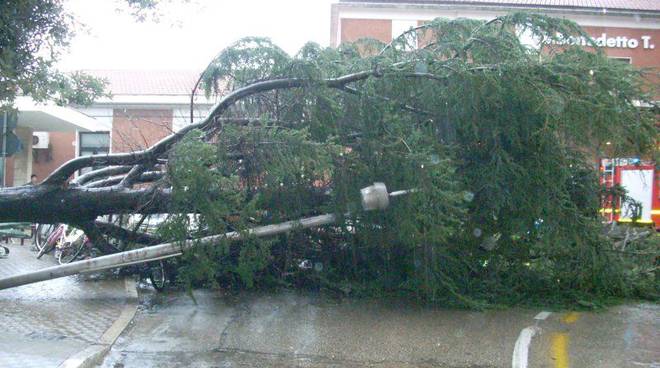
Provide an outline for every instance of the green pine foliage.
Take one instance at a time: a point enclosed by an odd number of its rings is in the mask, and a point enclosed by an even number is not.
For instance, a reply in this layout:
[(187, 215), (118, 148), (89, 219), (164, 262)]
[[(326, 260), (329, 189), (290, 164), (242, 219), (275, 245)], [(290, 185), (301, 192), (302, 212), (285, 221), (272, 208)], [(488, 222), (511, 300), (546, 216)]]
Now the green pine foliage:
[(0, 4), (0, 106), (11, 106), (17, 96), (26, 95), (37, 101), (53, 100), (60, 105), (74, 104), (87, 105), (93, 102), (96, 98), (107, 96), (104, 92), (106, 82), (81, 72), (64, 73), (56, 69), (55, 65), (67, 47), (76, 27), (76, 20), (66, 11), (63, 0), (2, 0)]
[[(530, 14), (514, 14), (489, 21), (437, 19), (407, 32), (387, 45), (368, 39), (334, 49), (308, 44), (292, 58), (265, 38), (243, 39), (219, 54), (202, 78), (208, 93), (226, 93), (263, 80), (289, 78), (305, 80), (304, 87), (265, 92), (239, 101), (221, 116), (225, 122), (212, 130), (192, 132), (171, 155), (169, 178), (180, 203), (194, 203), (199, 215), (175, 214), (161, 230), (173, 240), (231, 231), (328, 212), (341, 216), (337, 225), (201, 249), (186, 255), (179, 264), (180, 278), (188, 284), (246, 288), (281, 286), (324, 288), (357, 295), (406, 295), (433, 303), (476, 308), (492, 305), (526, 303), (558, 304), (579, 302), (588, 306), (623, 297), (657, 298), (657, 241), (646, 242), (644, 257), (612, 252), (612, 243), (601, 234), (599, 192), (596, 161), (607, 141), (612, 154), (652, 155), (657, 136), (652, 109), (646, 85), (641, 71), (608, 59), (600, 51), (551, 42), (585, 34), (571, 21)], [(417, 189), (414, 193), (393, 199), (389, 210), (367, 213), (359, 208), (359, 189), (377, 181), (385, 182), (390, 190)], [(326, 88), (320, 80), (372, 69), (373, 77), (339, 88)], [(542, 47), (523, 44), (520, 39), (536, 40)]]

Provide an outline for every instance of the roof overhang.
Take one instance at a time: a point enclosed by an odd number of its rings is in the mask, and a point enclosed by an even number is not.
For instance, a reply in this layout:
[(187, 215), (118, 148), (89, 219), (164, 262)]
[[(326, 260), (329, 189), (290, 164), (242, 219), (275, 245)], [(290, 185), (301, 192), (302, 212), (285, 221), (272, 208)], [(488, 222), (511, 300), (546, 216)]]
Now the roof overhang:
[(371, 7), (422, 8), (430, 9), (439, 8), (462, 9), (460, 8), (471, 9), (479, 8), (484, 9), (504, 9), (508, 11), (514, 10), (554, 12), (583, 13), (589, 13), (603, 15), (642, 15), (654, 18), (660, 17), (660, 11), (654, 8), (640, 8), (621, 6), (614, 6), (611, 4), (599, 5), (591, 4), (587, 1), (583, 1), (581, 5), (571, 5), (570, 1), (565, 4), (534, 0), (526, 1), (512, 0), (506, 1), (502, 0), (498, 1), (468, 0), (339, 0), (339, 6)]
[[(660, 11), (632, 10), (609, 8), (565, 7), (528, 4), (515, 2), (498, 4), (485, 2), (473, 2), (439, 1), (421, 2), (409, 1), (411, 3), (382, 1), (356, 1), (343, 1), (333, 4), (333, 9), (341, 14), (341, 18), (359, 18), (365, 16), (364, 11), (371, 11), (381, 19), (385, 13), (393, 19), (405, 19), (406, 14), (416, 14), (419, 20), (433, 19), (439, 16), (447, 18), (455, 18), (460, 17), (480, 19), (491, 19), (495, 16), (508, 14), (513, 11), (541, 12), (548, 15), (572, 19), (576, 17), (594, 18), (587, 21), (576, 21), (583, 26), (610, 26), (614, 23), (625, 22), (619, 27), (630, 28), (659, 29)], [(475, 13), (483, 14), (475, 17)], [(366, 19), (374, 19), (370, 17)]]
[[(189, 105), (191, 99), (190, 95), (138, 95), (118, 94), (111, 97), (105, 97), (95, 100), (95, 104), (103, 105), (107, 104), (108, 105)], [(199, 105), (214, 105), (217, 101), (215, 97), (206, 98), (203, 92), (195, 96), (194, 100), (194, 104)]]
[(91, 117), (67, 107), (58, 106), (52, 103), (39, 104), (28, 97), (18, 97), (15, 102), (15, 106), (18, 110), (18, 127), (26, 127), (36, 131), (59, 132), (92, 131), (109, 131), (110, 127), (103, 123)]

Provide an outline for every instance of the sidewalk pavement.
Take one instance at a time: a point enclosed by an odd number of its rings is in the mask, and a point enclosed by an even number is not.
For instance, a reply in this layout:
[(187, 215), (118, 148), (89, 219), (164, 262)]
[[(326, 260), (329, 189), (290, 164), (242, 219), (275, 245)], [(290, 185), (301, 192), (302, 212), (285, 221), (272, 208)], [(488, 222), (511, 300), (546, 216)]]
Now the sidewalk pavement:
[[(118, 279), (98, 281), (87, 281), (81, 276), (72, 276), (0, 291), (0, 368), (58, 367), (74, 355), (80, 357), (80, 352), (98, 344), (99, 340), (127, 308), (136, 307), (136, 301), (127, 291), (127, 284), (124, 279)], [(27, 242), (22, 246), (17, 243), (9, 243), (10, 253), (8, 257), (0, 260), (0, 278), (52, 266), (58, 264), (51, 255), (45, 255), (38, 261), (33, 246)]]

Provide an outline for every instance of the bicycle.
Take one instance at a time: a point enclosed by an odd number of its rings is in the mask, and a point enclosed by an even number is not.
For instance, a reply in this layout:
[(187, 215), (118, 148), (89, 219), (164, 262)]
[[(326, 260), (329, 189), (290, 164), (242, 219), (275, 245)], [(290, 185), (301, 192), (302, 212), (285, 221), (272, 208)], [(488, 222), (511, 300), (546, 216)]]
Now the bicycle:
[(85, 249), (92, 249), (91, 242), (82, 230), (70, 226), (65, 228), (63, 235), (56, 244), (55, 256), (60, 264), (66, 264), (78, 259)]
[(64, 233), (67, 225), (61, 224), (48, 225), (44, 225), (40, 224), (37, 228), (36, 235), (37, 239), (36, 243), (39, 250), (36, 258), (39, 259), (45, 254), (56, 248), (57, 243), (61, 240)]
[(34, 243), (35, 247), (38, 252), (45, 246), (47, 238), (57, 226), (52, 224), (37, 224), (35, 228), (34, 235)]
[[(93, 246), (91, 242), (82, 230), (73, 227), (65, 224), (49, 225), (41, 224), (37, 226), (35, 243), (39, 251), (37, 259), (54, 249), (56, 250), (55, 257), (60, 264), (64, 264), (69, 263), (77, 259), (83, 254), (86, 249), (92, 252)], [(163, 291), (169, 282), (170, 276), (169, 267), (162, 259), (150, 262), (125, 267), (119, 272), (135, 273), (139, 275), (141, 279), (146, 279), (158, 291)]]
[(141, 277), (146, 276), (156, 291), (161, 292), (166, 288), (169, 281), (168, 274), (165, 262), (163, 260), (159, 260), (139, 265), (142, 267), (141, 272)]
[(126, 266), (120, 270), (120, 274), (126, 275), (137, 274), (141, 280), (148, 280), (149, 282), (156, 291), (161, 292), (166, 288), (170, 280), (170, 274), (168, 264), (163, 260), (156, 260), (154, 261)]

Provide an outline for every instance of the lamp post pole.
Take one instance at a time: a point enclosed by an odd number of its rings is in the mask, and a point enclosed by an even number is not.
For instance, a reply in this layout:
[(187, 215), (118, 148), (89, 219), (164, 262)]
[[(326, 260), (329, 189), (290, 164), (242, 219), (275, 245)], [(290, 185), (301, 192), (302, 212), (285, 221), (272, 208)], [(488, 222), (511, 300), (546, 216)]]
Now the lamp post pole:
[(6, 150), (7, 140), (8, 120), (8, 116), (7, 111), (3, 111), (2, 130), (2, 150), (0, 153), (0, 187), (5, 187), (6, 165)]

